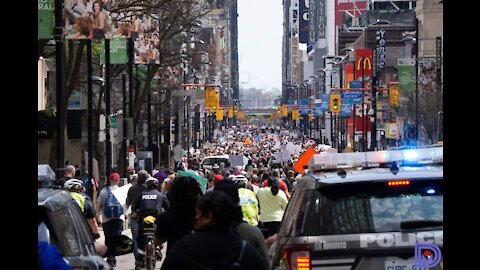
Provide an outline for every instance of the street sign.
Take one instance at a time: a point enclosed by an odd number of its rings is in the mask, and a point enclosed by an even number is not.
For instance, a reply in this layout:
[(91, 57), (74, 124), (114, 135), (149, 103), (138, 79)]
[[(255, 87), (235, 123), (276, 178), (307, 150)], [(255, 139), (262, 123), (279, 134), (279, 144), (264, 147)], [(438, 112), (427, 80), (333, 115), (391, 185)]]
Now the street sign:
[(350, 88), (362, 88), (362, 81), (360, 80), (354, 80), (350, 81)]

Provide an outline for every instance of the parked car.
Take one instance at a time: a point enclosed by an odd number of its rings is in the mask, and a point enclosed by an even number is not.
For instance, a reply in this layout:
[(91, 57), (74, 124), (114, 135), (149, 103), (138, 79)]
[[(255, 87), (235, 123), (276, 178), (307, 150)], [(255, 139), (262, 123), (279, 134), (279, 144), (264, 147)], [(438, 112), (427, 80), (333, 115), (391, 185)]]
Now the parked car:
[(74, 269), (86, 269), (91, 270), (112, 269), (108, 263), (100, 256), (95, 252), (94, 239), (78, 205), (68, 192), (63, 190), (46, 188), (38, 188), (38, 205), (37, 209), (38, 215), (38, 224), (44, 222), (48, 229), (49, 239), (50, 243), (57, 247), (68, 263)]

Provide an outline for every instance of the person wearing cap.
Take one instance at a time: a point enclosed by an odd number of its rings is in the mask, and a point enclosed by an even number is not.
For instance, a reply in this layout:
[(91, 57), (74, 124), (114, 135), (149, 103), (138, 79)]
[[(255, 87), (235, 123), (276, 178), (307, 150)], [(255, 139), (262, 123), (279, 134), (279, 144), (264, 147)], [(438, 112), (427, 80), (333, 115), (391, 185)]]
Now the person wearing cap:
[(225, 179), (223, 175), (219, 174), (215, 174), (213, 178), (213, 186), (206, 190), (206, 192), (209, 192), (214, 190), (215, 185), (219, 182), (224, 180)]

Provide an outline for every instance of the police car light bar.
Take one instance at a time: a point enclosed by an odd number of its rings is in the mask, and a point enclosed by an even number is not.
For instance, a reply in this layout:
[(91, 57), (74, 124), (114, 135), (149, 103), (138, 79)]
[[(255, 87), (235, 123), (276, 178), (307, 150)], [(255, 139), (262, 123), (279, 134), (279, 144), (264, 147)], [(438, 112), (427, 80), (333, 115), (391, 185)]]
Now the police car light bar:
[(314, 170), (344, 168), (367, 167), (377, 167), (382, 164), (387, 164), (395, 161), (399, 165), (422, 165), (443, 163), (443, 147), (436, 147), (432, 148), (409, 149), (403, 150), (390, 150), (367, 152), (341, 153), (329, 153), (323, 152), (313, 155), (309, 163), (308, 169)]

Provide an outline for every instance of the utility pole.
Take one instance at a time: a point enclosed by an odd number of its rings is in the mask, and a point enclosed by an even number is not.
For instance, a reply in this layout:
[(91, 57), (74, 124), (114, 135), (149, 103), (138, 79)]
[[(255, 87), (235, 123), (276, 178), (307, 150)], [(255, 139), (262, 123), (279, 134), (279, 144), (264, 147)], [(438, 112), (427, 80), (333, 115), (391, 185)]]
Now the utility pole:
[(56, 155), (57, 161), (56, 168), (60, 178), (61, 177), (60, 170), (62, 170), (64, 166), (64, 128), (63, 97), (63, 92), (64, 88), (63, 81), (63, 63), (64, 59), (63, 50), (63, 9), (61, 0), (55, 0), (55, 41), (56, 63), (56, 68), (55, 72), (56, 76), (56, 137), (56, 147), (57, 151)]

